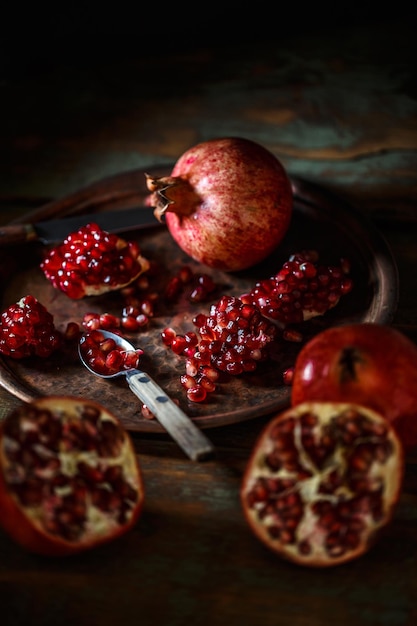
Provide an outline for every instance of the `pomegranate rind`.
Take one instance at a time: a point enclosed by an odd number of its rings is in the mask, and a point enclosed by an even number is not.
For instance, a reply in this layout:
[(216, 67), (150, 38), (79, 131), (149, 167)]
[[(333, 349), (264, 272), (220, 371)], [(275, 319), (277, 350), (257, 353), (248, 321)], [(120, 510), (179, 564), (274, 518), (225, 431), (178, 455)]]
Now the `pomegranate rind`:
[[(142, 512), (144, 499), (144, 486), (142, 472), (130, 437), (118, 418), (104, 407), (94, 401), (68, 396), (44, 396), (12, 411), (0, 424), (0, 526), (15, 542), (28, 551), (45, 556), (68, 556), (92, 549), (115, 540), (128, 532), (135, 526)], [(10, 476), (16, 475), (16, 468), (5, 450), (10, 447), (7, 432), (18, 426), (18, 418), (27, 414), (32, 410), (51, 412), (62, 424), (65, 432), (69, 420), (79, 420), (85, 407), (99, 411), (100, 420), (112, 422), (123, 436), (120, 453), (117, 457), (109, 457), (107, 467), (119, 463), (123, 468), (125, 481), (136, 492), (136, 498), (123, 521), (118, 521), (110, 514), (105, 514), (97, 509), (90, 500), (88, 504), (88, 514), (83, 534), (75, 540), (68, 540), (47, 530), (44, 523), (49, 504), (44, 500), (40, 506), (25, 506), (18, 498), (11, 482)], [(75, 471), (77, 461), (82, 460), (93, 464), (97, 457), (94, 450), (85, 451), (71, 450), (64, 451), (61, 444), (59, 450), (62, 462), (69, 474)], [(20, 469), (24, 470), (26, 478), (31, 478), (29, 469), (22, 461)], [(99, 461), (105, 461), (102, 456)]]
[[(256, 537), (272, 551), (285, 559), (304, 566), (321, 568), (339, 565), (357, 558), (368, 551), (375, 543), (382, 530), (391, 522), (401, 490), (404, 474), (404, 454), (402, 444), (395, 431), (382, 415), (365, 407), (349, 403), (314, 402), (301, 404), (286, 410), (275, 416), (262, 431), (254, 447), (244, 472), (240, 492), (241, 503), (247, 523)], [(354, 478), (351, 464), (356, 446), (372, 443), (372, 438), (361, 436), (354, 440), (354, 444), (338, 444), (324, 463), (315, 465), (312, 457), (303, 446), (301, 436), (301, 417), (308, 415), (319, 416), (319, 425), (313, 428), (311, 433), (316, 444), (324, 433), (323, 428), (332, 425), (335, 416), (347, 415), (358, 414), (376, 433), (381, 432), (388, 451), (385, 459), (374, 456), (367, 470), (366, 477), (371, 487), (381, 494), (378, 514), (365, 504), (372, 499), (372, 491), (359, 493), (352, 488)], [(266, 460), (268, 455), (276, 452), (274, 437), (278, 427), (289, 424), (292, 419), (296, 425), (294, 439), (299, 465), (293, 470), (283, 467), (273, 470)], [(333, 514), (335, 506), (344, 507), (347, 515), (339, 526), (337, 517), (326, 526), (324, 514), (320, 514), (318, 507), (322, 500), (328, 508), (328, 520)], [(336, 472), (341, 483), (331, 492), (323, 491), (324, 480), (332, 470)], [(339, 533), (340, 542), (347, 541), (343, 546), (325, 547), (331, 532)], [(287, 480), (287, 493), (274, 490), (274, 481)], [(353, 527), (356, 539), (349, 547), (347, 538)], [(292, 502), (286, 514), (281, 494), (288, 498), (287, 503)], [(354, 429), (358, 422), (354, 418), (351, 424)], [(358, 506), (362, 496), (363, 505)], [(264, 491), (268, 497), (260, 496)]]

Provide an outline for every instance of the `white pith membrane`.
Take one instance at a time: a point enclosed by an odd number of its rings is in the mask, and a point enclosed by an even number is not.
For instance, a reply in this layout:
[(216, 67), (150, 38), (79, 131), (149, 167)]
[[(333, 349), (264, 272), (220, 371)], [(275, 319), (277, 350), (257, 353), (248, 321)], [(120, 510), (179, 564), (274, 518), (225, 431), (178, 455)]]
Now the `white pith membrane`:
[[(24, 455), (13, 461), (13, 455), (22, 447), (15, 437), (4, 434), (0, 453), (3, 457), (4, 479), (19, 507), (32, 522), (42, 533), (53, 536), (58, 540), (81, 543), (97, 540), (108, 535), (131, 519), (141, 495), (141, 485), (135, 455), (126, 432), (109, 414), (102, 409), (97, 424), (112, 423), (116, 428), (116, 437), (119, 442), (114, 448), (117, 454), (102, 454), (87, 441), (85, 446), (79, 445), (68, 445), (69, 441), (65, 436), (73, 423), (87, 422), (83, 414), (86, 407), (91, 409), (90, 402), (81, 400), (40, 400), (35, 401), (36, 410), (20, 409), (19, 432), (27, 434), (39, 432), (36, 418), (49, 413), (51, 418), (63, 425), (58, 451), (40, 441), (31, 445), (24, 445), (25, 450), (32, 451), (43, 459), (52, 462), (49, 467), (33, 467), (31, 462), (25, 462)], [(93, 470), (98, 469), (103, 472), (108, 468), (122, 468), (121, 480), (129, 489), (129, 493), (123, 497), (123, 511), (117, 504), (106, 511), (93, 504), (91, 483), (83, 479), (77, 467), (80, 462), (84, 462)], [(81, 515), (75, 520), (65, 520), (65, 512), (57, 525), (69, 532), (54, 531), (53, 526), (66, 497), (74, 495), (74, 491), (85, 488), (85, 499), (82, 503), (85, 516)], [(19, 495), (19, 484), (39, 478), (44, 482), (41, 501), (26, 504)], [(59, 475), (69, 478), (78, 477), (78, 484), (50, 485)], [(97, 480), (97, 487), (106, 490), (111, 494), (113, 488), (110, 481)]]
[[(371, 546), (379, 530), (391, 520), (403, 478), (403, 454), (401, 444), (392, 428), (381, 415), (361, 406), (344, 403), (306, 403), (290, 409), (267, 425), (261, 436), (246, 470), (242, 484), (241, 497), (249, 523), (257, 536), (269, 547), (289, 559), (306, 565), (319, 566), (331, 566), (350, 560), (363, 553)], [(277, 423), (289, 425), (291, 419), (296, 419), (292, 439), (297, 451), (298, 468), (285, 468), (285, 453), (281, 454), (283, 463), (277, 470), (267, 465), (267, 456), (272, 453), (279, 459), (275, 441), (270, 435)], [(319, 416), (319, 420), (309, 433), (314, 441), (314, 447), (319, 446), (324, 427), (330, 426), (336, 441), (336, 446), (323, 457), (322, 466), (312, 458), (302, 441), (301, 416)], [(349, 444), (341, 443), (342, 430), (335, 425), (335, 417), (350, 413), (346, 434), (352, 434), (361, 420), (373, 430), (373, 434), (360, 428)], [(355, 452), (363, 461), (363, 471), (359, 471), (360, 461), (356, 464), (358, 469), (355, 477), (349, 462)], [(281, 492), (273, 483), (278, 480), (289, 481)], [(365, 447), (370, 450), (371, 462), (367, 465), (365, 453), (359, 453)], [(331, 485), (330, 477), (337, 475), (337, 484)], [(331, 544), (325, 544), (331, 535)], [(318, 505), (323, 511), (313, 509)], [(357, 488), (362, 480), (362, 489)]]

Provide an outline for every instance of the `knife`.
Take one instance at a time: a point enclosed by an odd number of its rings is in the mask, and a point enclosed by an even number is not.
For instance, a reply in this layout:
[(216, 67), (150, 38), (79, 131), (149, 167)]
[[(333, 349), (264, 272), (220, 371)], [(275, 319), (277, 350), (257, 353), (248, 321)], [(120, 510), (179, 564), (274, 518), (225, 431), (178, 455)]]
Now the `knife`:
[(93, 214), (81, 214), (69, 217), (31, 223), (20, 223), (5, 225), (0, 225), (0, 246), (8, 246), (33, 241), (39, 241), (45, 244), (55, 244), (61, 242), (71, 233), (91, 222), (98, 224), (102, 229), (110, 233), (119, 233), (137, 229), (157, 226), (162, 224), (154, 217), (154, 208), (144, 206), (133, 208), (116, 210)]

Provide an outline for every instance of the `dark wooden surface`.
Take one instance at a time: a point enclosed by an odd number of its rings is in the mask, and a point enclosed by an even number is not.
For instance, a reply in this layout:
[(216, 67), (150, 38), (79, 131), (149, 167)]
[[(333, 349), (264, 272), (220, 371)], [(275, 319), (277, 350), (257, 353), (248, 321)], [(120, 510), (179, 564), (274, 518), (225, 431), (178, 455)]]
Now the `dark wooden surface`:
[[(23, 53), (21, 32), (15, 27), (1, 72), (0, 172), (0, 219), (4, 223), (102, 178), (134, 169), (169, 163), (194, 143), (216, 136), (237, 135), (252, 138), (274, 151), (290, 172), (334, 192), (355, 205), (379, 229), (393, 250), (400, 276), (400, 299), (392, 324), (417, 342), (416, 252), (417, 196), (417, 115), (415, 14), (394, 11), (376, 18), (368, 12), (354, 21), (352, 13), (334, 15), (327, 27), (320, 17), (298, 23), (294, 9), (291, 23), (277, 22), (263, 38), (258, 15), (256, 37), (249, 31), (228, 39), (223, 28), (219, 37), (196, 28), (191, 39), (165, 24), (146, 42), (146, 52), (132, 39), (135, 29), (131, 24), (126, 39), (111, 37), (106, 28), (96, 39), (76, 28), (56, 33), (58, 19), (31, 34), (29, 51)], [(278, 559), (254, 539), (243, 518), (238, 496), (242, 472), (255, 441), (270, 415), (209, 431), (218, 451), (215, 460), (193, 465), (165, 435), (141, 434), (133, 437), (143, 470), (147, 499), (139, 524), (128, 536), (109, 546), (72, 559), (52, 561), (26, 554), (0, 533), (0, 624), (84, 625), (145, 624), (176, 626), (185, 624), (326, 626), (331, 623), (341, 626), (411, 626), (417, 623), (417, 456), (409, 455), (404, 490), (392, 526), (369, 554), (347, 565), (322, 571), (304, 569)], [(18, 399), (0, 390), (1, 418), (17, 403)], [(109, 35), (114, 54), (101, 35)], [(139, 32), (147, 27), (141, 22), (134, 22)]]

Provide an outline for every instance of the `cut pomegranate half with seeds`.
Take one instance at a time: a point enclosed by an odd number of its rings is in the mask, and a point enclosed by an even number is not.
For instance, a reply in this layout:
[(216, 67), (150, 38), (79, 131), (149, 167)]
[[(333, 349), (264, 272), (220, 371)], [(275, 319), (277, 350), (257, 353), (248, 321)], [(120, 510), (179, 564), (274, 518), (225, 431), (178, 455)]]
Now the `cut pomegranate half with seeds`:
[(40, 266), (46, 277), (54, 287), (62, 291), (69, 297), (73, 299), (80, 299), (85, 296), (96, 295), (120, 289), (130, 284), (151, 266), (149, 261), (141, 255), (140, 248), (136, 242), (128, 242), (116, 235), (103, 230), (96, 223), (90, 223), (73, 233), (69, 234), (62, 244), (50, 250), (42, 262)]
[(319, 256), (316, 250), (292, 254), (277, 274), (267, 279), (259, 281), (250, 292), (241, 296), (242, 301), (256, 305), (264, 315), (284, 325), (300, 323), (313, 317), (320, 316), (337, 305), (341, 297), (347, 294), (352, 290), (353, 282), (349, 276), (350, 264), (346, 259), (342, 259), (339, 265), (325, 265), (319, 262)]
[(20, 359), (31, 356), (48, 357), (55, 351), (63, 345), (63, 334), (55, 328), (53, 316), (33, 295), (27, 295), (6, 309), (0, 317), (0, 353), (15, 359)]
[(136, 522), (142, 509), (144, 492), (141, 470), (130, 438), (116, 416), (95, 402), (78, 398), (49, 396), (21, 406), (8, 415), (0, 425), (0, 523), (8, 534), (21, 546), (35, 553), (53, 556), (75, 554), (113, 540), (130, 530)]
[(301, 404), (277, 415), (264, 429), (255, 445), (245, 471), (241, 487), (241, 500), (246, 518), (254, 534), (270, 549), (283, 557), (302, 565), (317, 567), (334, 566), (354, 559), (366, 552), (375, 541), (379, 533), (391, 520), (401, 489), (404, 470), (404, 455), (402, 446), (393, 428), (380, 414), (356, 404), (315, 402)]

